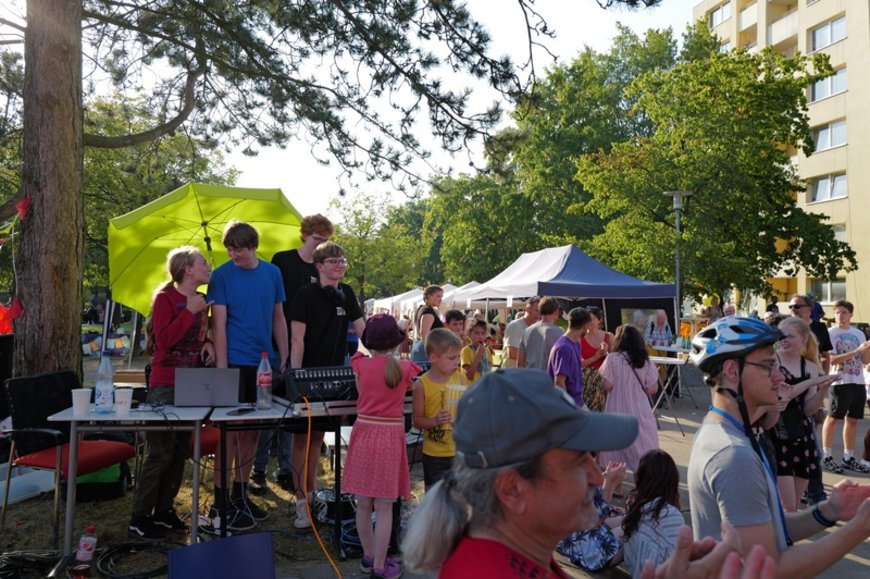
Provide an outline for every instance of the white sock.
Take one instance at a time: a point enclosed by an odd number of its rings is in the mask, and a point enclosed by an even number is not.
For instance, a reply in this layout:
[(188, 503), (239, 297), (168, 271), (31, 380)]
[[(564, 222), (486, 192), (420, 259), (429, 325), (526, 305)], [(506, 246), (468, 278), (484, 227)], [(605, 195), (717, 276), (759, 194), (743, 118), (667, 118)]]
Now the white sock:
[(824, 447), (823, 450), (823, 458), (827, 458), (831, 457), (832, 452), (832, 448), (830, 447)]
[(844, 460), (846, 461), (850, 461), (853, 457), (853, 453), (854, 451), (850, 449), (844, 449)]

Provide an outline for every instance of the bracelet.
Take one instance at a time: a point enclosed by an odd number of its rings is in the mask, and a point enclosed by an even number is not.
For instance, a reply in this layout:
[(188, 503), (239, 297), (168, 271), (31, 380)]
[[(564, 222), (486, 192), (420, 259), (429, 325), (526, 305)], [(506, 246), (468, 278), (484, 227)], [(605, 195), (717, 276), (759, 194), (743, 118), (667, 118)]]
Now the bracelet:
[(827, 518), (821, 513), (818, 503), (812, 510), (812, 514), (816, 521), (820, 524), (825, 527), (834, 527), (837, 523), (836, 521), (832, 521)]

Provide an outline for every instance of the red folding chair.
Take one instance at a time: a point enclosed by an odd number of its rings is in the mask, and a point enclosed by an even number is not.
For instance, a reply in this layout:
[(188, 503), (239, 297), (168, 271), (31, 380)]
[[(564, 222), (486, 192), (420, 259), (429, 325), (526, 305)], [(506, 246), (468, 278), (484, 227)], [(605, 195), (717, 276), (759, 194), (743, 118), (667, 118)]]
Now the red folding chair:
[[(62, 423), (48, 423), (47, 417), (70, 407), (72, 403), (72, 389), (81, 387), (77, 375), (71, 371), (62, 371), (40, 375), (9, 379), (4, 383), (13, 428), (10, 432), (12, 439), (0, 527), (4, 527), (12, 467), (19, 466), (55, 471), (55, 486), (53, 524), (53, 538), (55, 549), (58, 545), (61, 481), (67, 479), (69, 464), (69, 425)], [(103, 469), (134, 457), (135, 451), (131, 445), (122, 442), (98, 440), (81, 440), (78, 444), (77, 474), (82, 475)], [(76, 481), (66, 481), (72, 485)]]

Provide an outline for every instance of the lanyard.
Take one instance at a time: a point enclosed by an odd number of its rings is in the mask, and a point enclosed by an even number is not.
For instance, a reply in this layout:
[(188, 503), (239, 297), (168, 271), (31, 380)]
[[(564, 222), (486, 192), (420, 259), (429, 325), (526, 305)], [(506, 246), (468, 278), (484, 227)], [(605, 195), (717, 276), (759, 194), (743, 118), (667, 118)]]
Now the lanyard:
[[(732, 415), (726, 411), (717, 407), (710, 405), (709, 410), (725, 418), (741, 432), (749, 436), (754, 436), (747, 431), (746, 427), (742, 424)], [(793, 543), (790, 537), (784, 511), (778, 491), (775, 494), (780, 517), (787, 544), (791, 546)], [(768, 460), (765, 452), (759, 448), (759, 454), (768, 476), (775, 489), (777, 488), (776, 479), (773, 469)]]

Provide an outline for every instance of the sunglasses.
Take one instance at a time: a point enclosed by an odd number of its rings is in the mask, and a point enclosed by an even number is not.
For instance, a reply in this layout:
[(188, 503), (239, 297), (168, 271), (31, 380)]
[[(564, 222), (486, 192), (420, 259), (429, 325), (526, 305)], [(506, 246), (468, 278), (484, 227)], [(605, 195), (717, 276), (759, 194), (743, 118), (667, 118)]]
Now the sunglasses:
[(787, 307), (792, 310), (800, 309), (804, 307), (809, 307), (804, 304), (791, 304)]

